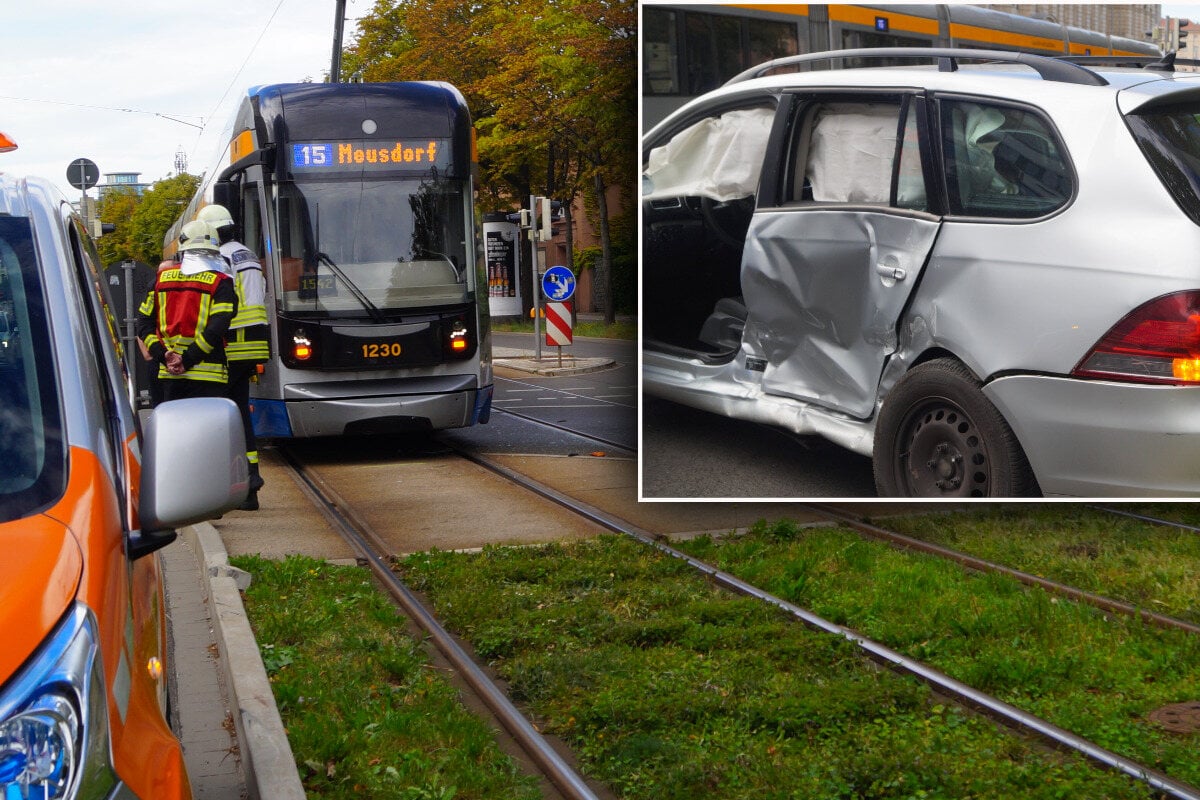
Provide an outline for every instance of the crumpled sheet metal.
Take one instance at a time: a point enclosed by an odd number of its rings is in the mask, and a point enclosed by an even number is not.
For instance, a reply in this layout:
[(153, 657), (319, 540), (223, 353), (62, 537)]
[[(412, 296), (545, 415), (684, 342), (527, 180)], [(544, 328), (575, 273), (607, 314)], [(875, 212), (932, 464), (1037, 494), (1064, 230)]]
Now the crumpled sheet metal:
[[(873, 212), (839, 209), (835, 211), (795, 210), (756, 214), (751, 226), (743, 261), (741, 279), (748, 314), (743, 341), (749, 353), (768, 362), (762, 384), (765, 392), (808, 400), (863, 419), (873, 415), (880, 378), (886, 359), (897, 350), (898, 320), (938, 233), (938, 221)], [(880, 274), (879, 266), (904, 272), (900, 281)]]

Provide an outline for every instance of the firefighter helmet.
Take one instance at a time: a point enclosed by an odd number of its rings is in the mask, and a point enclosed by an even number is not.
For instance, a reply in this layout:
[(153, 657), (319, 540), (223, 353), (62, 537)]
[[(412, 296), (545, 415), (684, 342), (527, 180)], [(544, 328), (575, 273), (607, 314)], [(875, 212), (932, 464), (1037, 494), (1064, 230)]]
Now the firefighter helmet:
[(178, 238), (180, 251), (200, 249), (219, 251), (219, 240), (215, 229), (207, 222), (198, 219), (187, 223), (182, 228)]
[(233, 225), (234, 222), (230, 213), (224, 206), (217, 204), (208, 204), (199, 211), (197, 218), (209, 224), (215, 229)]

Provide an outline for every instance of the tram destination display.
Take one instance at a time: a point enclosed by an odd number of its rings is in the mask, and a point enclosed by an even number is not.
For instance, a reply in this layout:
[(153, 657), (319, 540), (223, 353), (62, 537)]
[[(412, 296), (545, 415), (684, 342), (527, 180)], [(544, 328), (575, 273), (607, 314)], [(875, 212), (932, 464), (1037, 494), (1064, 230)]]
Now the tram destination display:
[(355, 140), (351, 141), (291, 143), (291, 167), (293, 171), (380, 170), (448, 168), (452, 161), (452, 146), (448, 139), (412, 139), (399, 141), (380, 140), (376, 141)]

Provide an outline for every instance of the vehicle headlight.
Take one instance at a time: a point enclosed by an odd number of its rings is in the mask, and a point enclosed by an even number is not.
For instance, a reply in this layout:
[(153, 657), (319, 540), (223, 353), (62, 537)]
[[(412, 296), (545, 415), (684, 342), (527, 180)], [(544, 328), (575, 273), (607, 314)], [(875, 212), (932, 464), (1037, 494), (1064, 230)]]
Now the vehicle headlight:
[(85, 786), (90, 797), (97, 788), (114, 786), (116, 780), (107, 757), (108, 746), (107, 713), (100, 670), (95, 619), (84, 606), (76, 606), (0, 695), (0, 800), (56, 800), (76, 797)]
[(76, 743), (81, 737), (79, 717), (69, 699), (53, 692), (38, 698), (36, 708), (16, 716), (0, 725), (0, 781), (9, 796), (14, 785), (23, 797), (58, 798), (66, 795), (77, 764)]

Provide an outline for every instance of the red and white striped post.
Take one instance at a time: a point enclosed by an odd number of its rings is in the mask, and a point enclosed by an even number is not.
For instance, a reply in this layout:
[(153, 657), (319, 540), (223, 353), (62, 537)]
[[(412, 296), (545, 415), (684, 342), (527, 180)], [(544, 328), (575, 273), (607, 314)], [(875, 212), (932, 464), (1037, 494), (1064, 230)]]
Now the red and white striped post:
[(561, 302), (547, 302), (545, 308), (546, 334), (546, 345), (551, 346), (558, 346), (559, 365), (561, 366), (562, 358), (561, 346), (570, 346), (573, 340), (572, 321), (572, 301), (563, 301)]

